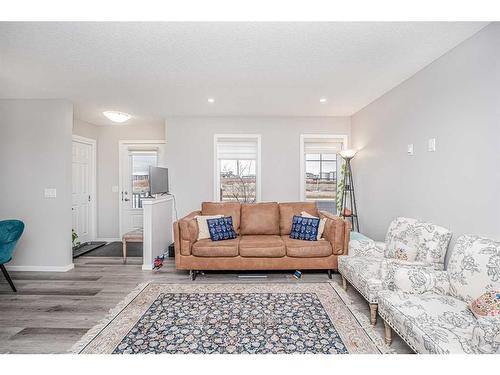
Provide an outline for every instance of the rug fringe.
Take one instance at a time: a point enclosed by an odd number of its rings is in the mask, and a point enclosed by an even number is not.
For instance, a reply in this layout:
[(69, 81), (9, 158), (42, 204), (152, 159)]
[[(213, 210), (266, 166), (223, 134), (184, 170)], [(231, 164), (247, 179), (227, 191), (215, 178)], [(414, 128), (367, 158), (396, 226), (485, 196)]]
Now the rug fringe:
[(115, 306), (109, 310), (105, 317), (99, 321), (96, 325), (89, 329), (68, 351), (68, 353), (75, 354), (80, 354), (83, 349), (107, 326), (110, 322), (118, 316), (120, 312), (142, 292), (152, 281), (142, 283), (138, 284), (130, 293)]
[(374, 328), (370, 323), (368, 316), (356, 305), (348, 294), (340, 287), (336, 284), (330, 280), (330, 284), (337, 293), (348, 308), (358, 321), (363, 329), (383, 354), (395, 354), (397, 353), (394, 348), (391, 347), (386, 344), (384, 338), (380, 334), (376, 332)]

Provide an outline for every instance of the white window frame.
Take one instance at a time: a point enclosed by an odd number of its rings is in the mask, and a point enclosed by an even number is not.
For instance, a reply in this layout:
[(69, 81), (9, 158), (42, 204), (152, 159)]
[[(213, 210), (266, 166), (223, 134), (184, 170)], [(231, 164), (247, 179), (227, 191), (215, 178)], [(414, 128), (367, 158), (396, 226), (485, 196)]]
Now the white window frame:
[[(306, 201), (305, 194), (305, 144), (308, 139), (316, 139), (320, 138), (325, 139), (330, 139), (342, 142), (342, 148), (347, 150), (348, 146), (348, 135), (328, 134), (300, 134), (300, 179), (299, 183), (300, 189), (300, 201)], [(338, 159), (337, 157), (337, 172), (338, 170)], [(337, 176), (338, 179), (338, 173)]]
[(214, 167), (214, 201), (220, 202), (220, 166), (218, 162), (217, 145), (219, 141), (228, 138), (241, 138), (242, 140), (249, 139), (255, 139), (257, 142), (257, 149), (256, 172), (256, 200), (258, 203), (261, 199), (261, 134), (215, 134), (214, 137), (213, 149)]

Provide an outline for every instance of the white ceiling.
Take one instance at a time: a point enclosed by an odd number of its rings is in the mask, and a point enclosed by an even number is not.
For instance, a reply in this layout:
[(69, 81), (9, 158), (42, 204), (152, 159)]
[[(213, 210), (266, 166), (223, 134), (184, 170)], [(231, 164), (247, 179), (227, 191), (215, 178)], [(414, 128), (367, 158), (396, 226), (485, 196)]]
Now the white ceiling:
[[(223, 115), (252, 116), (338, 116), (351, 115), (403, 81), (488, 24), (475, 22), (333, 23), (0, 23), (0, 98), (67, 98), (75, 103), (75, 116), (89, 122), (102, 125), (110, 123), (102, 115), (102, 110), (120, 110), (134, 115), (132, 122), (160, 121), (169, 116), (206, 116)], [(208, 104), (207, 97), (215, 97), (216, 103)], [(318, 102), (321, 97), (329, 98), (325, 104)]]

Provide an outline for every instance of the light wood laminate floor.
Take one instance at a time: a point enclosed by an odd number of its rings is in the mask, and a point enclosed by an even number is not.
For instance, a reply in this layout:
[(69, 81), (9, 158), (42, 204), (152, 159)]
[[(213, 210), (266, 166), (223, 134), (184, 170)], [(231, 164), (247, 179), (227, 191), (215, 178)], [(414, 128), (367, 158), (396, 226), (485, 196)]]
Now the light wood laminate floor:
[[(75, 260), (75, 269), (65, 273), (27, 272), (10, 272), (19, 292), (12, 293), (8, 284), (0, 274), (0, 353), (65, 353), (113, 307), (140, 283), (151, 280), (157, 282), (180, 282), (193, 283), (185, 271), (176, 271), (173, 260), (168, 260), (160, 271), (141, 271), (141, 258), (130, 258), (127, 264), (122, 264), (122, 258), (82, 257)], [(232, 283), (237, 282), (260, 282), (261, 279), (241, 279), (234, 273), (208, 273), (197, 278), (195, 283), (212, 282)], [(297, 282), (293, 277), (291, 272), (271, 272), (264, 282)], [(347, 291), (362, 311), (369, 317), (369, 306), (352, 287)], [(326, 272), (304, 272), (302, 281), (326, 281), (327, 277)], [(411, 353), (411, 349), (394, 333), (393, 348), (399, 353)], [(380, 317), (376, 327), (379, 334), (383, 336), (383, 324)], [(333, 281), (340, 283), (340, 276), (336, 274)]]

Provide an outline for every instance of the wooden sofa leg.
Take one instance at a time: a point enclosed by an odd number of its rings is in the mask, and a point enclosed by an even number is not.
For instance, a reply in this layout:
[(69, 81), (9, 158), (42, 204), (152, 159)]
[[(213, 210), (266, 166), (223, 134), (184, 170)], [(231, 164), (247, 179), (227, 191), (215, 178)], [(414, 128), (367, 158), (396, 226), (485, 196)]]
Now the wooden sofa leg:
[(392, 330), (390, 326), (387, 322), (384, 321), (385, 342), (385, 343), (390, 346), (392, 342)]
[(342, 278), (342, 286), (345, 292), (346, 290), (347, 292), (348, 283), (347, 285), (347, 280), (343, 275)]
[(330, 269), (327, 270), (328, 278), (331, 279), (332, 279), (332, 270)]
[(377, 311), (378, 305), (376, 304), (369, 304), (370, 308), (370, 323), (372, 326), (376, 325), (377, 319)]
[(127, 243), (125, 239), (122, 240), (123, 246), (122, 244), (123, 248), (123, 263), (125, 264), (127, 260)]
[(192, 281), (195, 281), (197, 275), (197, 271), (195, 270), (191, 270), (189, 271), (190, 275)]

